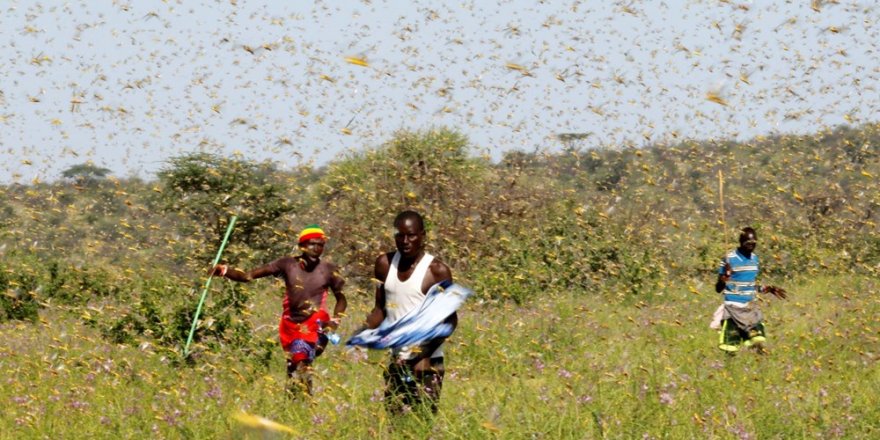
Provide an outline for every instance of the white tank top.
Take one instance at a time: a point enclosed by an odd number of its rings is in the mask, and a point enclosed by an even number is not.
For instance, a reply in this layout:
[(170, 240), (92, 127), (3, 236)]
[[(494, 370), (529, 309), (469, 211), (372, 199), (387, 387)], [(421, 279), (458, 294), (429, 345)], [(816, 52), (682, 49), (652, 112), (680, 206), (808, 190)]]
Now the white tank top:
[[(394, 323), (411, 310), (418, 307), (424, 301), (425, 295), (421, 287), (430, 265), (434, 258), (431, 254), (425, 253), (417, 264), (411, 276), (405, 281), (400, 281), (398, 277), (398, 267), (401, 256), (397, 251), (393, 258), (384, 284), (386, 317), (389, 323)], [(412, 346), (407, 346), (392, 350), (392, 355), (404, 359), (409, 359), (413, 357)], [(443, 356), (442, 343), (430, 357), (435, 358)]]

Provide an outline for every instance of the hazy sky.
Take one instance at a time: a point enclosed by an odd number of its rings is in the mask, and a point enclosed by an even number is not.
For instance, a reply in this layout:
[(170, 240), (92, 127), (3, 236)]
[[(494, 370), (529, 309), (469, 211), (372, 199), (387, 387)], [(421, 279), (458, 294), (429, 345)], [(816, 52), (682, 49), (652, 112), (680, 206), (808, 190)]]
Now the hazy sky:
[[(584, 1), (506, 1), (456, 2), (420, 1), (309, 2), (299, 1), (90, 1), (56, 2), (0, 1), (0, 182), (55, 180), (66, 167), (90, 160), (120, 176), (138, 175), (149, 178), (172, 156), (199, 150), (279, 162), (284, 168), (305, 164), (321, 165), (349, 152), (381, 145), (398, 130), (450, 126), (470, 137), (476, 153), (497, 159), (508, 150), (560, 150), (555, 133), (591, 132), (582, 147), (636, 146), (679, 139), (748, 138), (763, 134), (818, 131), (825, 127), (877, 120), (880, 73), (878, 7), (873, 1)], [(351, 58), (364, 59), (367, 67), (351, 62)]]

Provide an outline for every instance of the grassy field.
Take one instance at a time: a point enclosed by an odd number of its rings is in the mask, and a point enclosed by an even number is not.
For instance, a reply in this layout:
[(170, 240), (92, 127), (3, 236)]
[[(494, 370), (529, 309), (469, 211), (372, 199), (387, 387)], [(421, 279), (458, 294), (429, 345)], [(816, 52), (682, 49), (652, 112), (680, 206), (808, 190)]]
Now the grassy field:
[[(844, 277), (811, 279), (789, 286), (789, 301), (767, 300), (761, 305), (767, 318), (769, 355), (745, 352), (729, 357), (715, 347), (717, 334), (706, 326), (719, 299), (705, 282), (657, 293), (649, 302), (610, 303), (587, 292), (540, 293), (525, 306), (471, 302), (462, 310), (460, 327), (447, 347), (447, 373), (439, 414), (430, 422), (412, 416), (392, 421), (383, 410), (381, 373), (387, 354), (350, 351), (333, 345), (317, 363), (316, 396), (312, 402), (292, 402), (281, 392), (285, 365), (278, 349), (266, 368), (232, 350), (198, 351), (194, 364), (181, 364), (179, 356), (146, 343), (139, 346), (109, 344), (71, 313), (55, 308), (43, 309), (39, 323), (8, 322), (0, 325), (0, 366), (1, 438), (286, 438), (669, 438), (880, 438), (880, 367), (880, 300), (876, 279)], [(279, 304), (269, 286), (251, 285), (256, 292), (252, 318), (257, 325), (254, 341), (273, 340)], [(232, 417), (241, 411), (274, 420), (293, 429), (294, 434), (253, 430)], [(350, 331), (370, 305), (363, 296), (350, 299), (351, 319), (343, 328)]]

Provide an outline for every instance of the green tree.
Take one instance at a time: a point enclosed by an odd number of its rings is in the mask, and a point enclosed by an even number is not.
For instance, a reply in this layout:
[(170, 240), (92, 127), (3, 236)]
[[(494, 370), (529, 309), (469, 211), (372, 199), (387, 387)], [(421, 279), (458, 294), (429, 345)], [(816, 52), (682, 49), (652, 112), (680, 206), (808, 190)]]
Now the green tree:
[(90, 162), (75, 165), (68, 168), (62, 172), (62, 177), (72, 181), (77, 185), (84, 186), (92, 186), (103, 180), (111, 173), (110, 169), (99, 167)]
[(194, 153), (172, 158), (167, 167), (160, 171), (158, 175), (161, 186), (159, 205), (165, 213), (178, 213), (182, 221), (176, 225), (180, 233), (203, 244), (199, 249), (216, 249), (221, 242), (231, 216), (237, 215), (238, 219), (233, 240), (255, 250), (267, 250), (283, 244), (284, 235), (275, 233), (279, 220), (294, 209), (293, 203), (284, 196), (286, 189), (277, 175), (274, 165), (267, 163), (260, 164), (240, 159), (219, 158), (203, 153)]
[[(326, 220), (330, 234), (339, 236), (349, 270), (355, 273), (369, 273), (378, 250), (388, 248), (391, 239), (390, 222), (396, 213), (404, 209), (414, 209), (423, 214), (428, 222), (427, 226), (435, 244), (458, 235), (458, 242), (467, 242), (476, 229), (473, 224), (479, 219), (477, 206), (492, 170), (486, 160), (469, 157), (470, 144), (465, 136), (453, 130), (441, 128), (414, 132), (399, 132), (388, 142), (377, 148), (358, 153), (331, 164), (315, 187), (315, 203), (334, 216)], [(444, 257), (454, 264), (457, 252), (443, 243)], [(390, 231), (383, 236), (377, 236), (376, 231)]]

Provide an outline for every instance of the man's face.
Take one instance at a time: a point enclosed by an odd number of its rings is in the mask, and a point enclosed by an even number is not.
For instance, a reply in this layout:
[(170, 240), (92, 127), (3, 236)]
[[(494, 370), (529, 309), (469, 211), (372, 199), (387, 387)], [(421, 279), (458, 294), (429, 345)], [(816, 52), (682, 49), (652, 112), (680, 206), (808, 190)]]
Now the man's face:
[(397, 230), (394, 236), (397, 249), (404, 257), (416, 257), (423, 248), (425, 234), (423, 229), (419, 227), (418, 223), (415, 219), (407, 218), (398, 223)]
[(756, 234), (750, 232), (741, 238), (740, 243), (741, 241), (741, 246), (745, 251), (751, 252), (755, 250), (757, 242)]
[(318, 238), (313, 238), (299, 244), (300, 249), (304, 255), (313, 259), (319, 258), (323, 253), (325, 244), (325, 240)]

